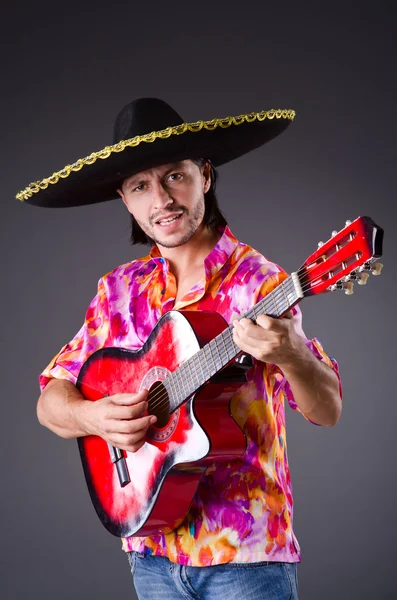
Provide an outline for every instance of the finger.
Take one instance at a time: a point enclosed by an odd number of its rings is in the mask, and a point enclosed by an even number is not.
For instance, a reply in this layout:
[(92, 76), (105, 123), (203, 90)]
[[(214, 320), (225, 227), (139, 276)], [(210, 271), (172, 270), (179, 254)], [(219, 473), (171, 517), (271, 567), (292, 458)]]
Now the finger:
[(238, 347), (245, 352), (256, 356), (258, 352), (265, 353), (273, 351), (275, 346), (279, 344), (280, 337), (277, 333), (263, 330), (260, 326), (255, 326), (254, 335), (248, 334), (245, 330), (238, 331), (234, 331), (234, 340)]
[(252, 320), (244, 317), (243, 318), (233, 321), (233, 326), (237, 327), (237, 328), (241, 327), (241, 328), (245, 329), (249, 327), (254, 324)]
[(243, 331), (238, 331), (236, 328), (233, 332), (233, 339), (235, 343), (241, 351), (248, 352), (247, 337), (244, 333)]
[(110, 401), (116, 404), (125, 405), (130, 405), (137, 404), (142, 401), (147, 399), (148, 393), (146, 389), (136, 393), (122, 393), (113, 395), (108, 397)]
[(243, 318), (238, 321), (233, 322), (233, 324), (237, 330), (242, 330), (252, 335), (254, 331), (259, 325), (261, 329), (272, 330), (278, 327), (279, 321), (278, 319), (271, 317), (267, 315), (258, 315), (255, 323), (250, 319)]
[(250, 331), (255, 326), (253, 322), (249, 319), (243, 318), (242, 319), (234, 321), (233, 324), (234, 330), (240, 332), (240, 334), (246, 333)]
[(130, 423), (131, 427), (131, 430), (133, 430), (137, 431), (146, 428), (146, 429), (157, 421), (157, 417), (154, 415), (146, 415), (136, 418), (134, 418), (125, 422)]
[(104, 440), (106, 441), (116, 448), (129, 452), (135, 452), (141, 448), (146, 442), (146, 438), (144, 435), (142, 438), (134, 440), (127, 435), (121, 434), (119, 435), (115, 435), (110, 439)]
[(115, 421), (111, 424), (113, 433), (122, 434), (141, 436), (145, 434), (149, 426), (154, 423), (156, 418), (152, 414), (152, 416), (139, 419), (119, 421)]
[(129, 407), (130, 411), (130, 415), (129, 419), (133, 420), (137, 420), (141, 417), (151, 418), (149, 417), (155, 415), (148, 415), (148, 403), (141, 403), (136, 405), (132, 405)]
[(238, 337), (234, 340), (237, 346), (245, 353), (249, 354), (255, 358), (259, 360), (266, 361), (265, 357), (270, 354), (272, 350), (272, 346), (265, 342), (261, 343), (245, 338), (243, 339)]
[(109, 415), (110, 419), (124, 420), (128, 420), (143, 416), (147, 413), (148, 405), (147, 401), (143, 401), (138, 404), (130, 405), (113, 405)]
[(263, 329), (271, 331), (272, 330), (276, 331), (277, 330), (284, 327), (284, 324), (282, 323), (282, 319), (276, 318), (271, 317), (267, 315), (259, 315), (257, 318), (257, 324)]
[(245, 353), (254, 355), (255, 354), (251, 351), (255, 348), (257, 352), (259, 346), (248, 344), (246, 340), (237, 335), (234, 335), (234, 341), (235, 343), (241, 351), (245, 352)]
[(249, 343), (263, 343), (275, 341), (276, 337), (279, 334), (278, 329), (268, 329), (263, 327), (261, 323), (257, 325), (252, 323), (249, 325), (245, 324), (240, 327), (236, 327), (235, 330), (240, 339)]

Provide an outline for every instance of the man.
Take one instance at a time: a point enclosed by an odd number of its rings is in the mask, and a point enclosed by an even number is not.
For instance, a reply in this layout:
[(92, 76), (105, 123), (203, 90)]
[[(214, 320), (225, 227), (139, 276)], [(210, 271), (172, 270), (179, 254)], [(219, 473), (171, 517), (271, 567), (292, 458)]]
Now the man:
[(89, 306), (83, 327), (49, 364), (40, 378), (42, 392), (38, 402), (38, 421), (65, 439), (97, 435), (113, 446), (136, 454), (147, 441), (148, 427), (156, 427), (156, 415), (148, 414), (147, 391), (118, 394), (87, 403), (75, 385), (80, 369), (94, 351), (105, 346), (141, 349), (159, 318), (169, 310), (215, 310), (234, 326), (233, 340), (241, 350), (254, 357), (253, 367), (247, 372), (247, 380), (231, 398), (231, 413), (247, 437), (247, 447), (240, 459), (212, 464), (202, 477), (187, 516), (174, 531), (142, 537), (134, 536), (123, 539), (123, 549), (127, 552), (138, 598), (259, 598), (270, 599), (297, 598), (296, 566), (300, 559), (299, 547), (292, 528), (292, 495), (286, 449), (284, 398), (314, 424), (332, 426), (338, 421), (342, 407), (336, 361), (326, 356), (318, 340), (306, 340), (301, 327), (301, 313), (296, 307), (279, 319), (260, 314), (255, 322), (241, 317), (286, 278), (284, 271), (233, 236), (218, 208), (215, 192), (215, 171), (212, 164), (221, 165), (265, 143), (284, 129), (293, 115), (290, 111), (259, 113), (212, 122), (181, 125), (182, 119), (170, 106), (156, 99), (141, 99), (126, 106), (116, 119), (114, 145), (66, 167), (62, 172), (21, 192), (30, 202), (47, 206), (66, 206), (112, 199), (118, 194), (131, 214), (133, 227), (132, 240), (150, 243), (150, 255), (120, 266), (100, 279), (96, 296)]

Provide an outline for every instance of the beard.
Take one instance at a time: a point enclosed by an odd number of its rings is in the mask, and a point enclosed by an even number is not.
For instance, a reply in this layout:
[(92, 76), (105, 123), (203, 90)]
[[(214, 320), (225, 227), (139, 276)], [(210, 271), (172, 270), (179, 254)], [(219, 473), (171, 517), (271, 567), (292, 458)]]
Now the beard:
[(151, 217), (148, 224), (135, 218), (137, 223), (152, 242), (167, 248), (173, 248), (181, 246), (187, 243), (194, 235), (202, 225), (205, 212), (204, 196), (196, 202), (194, 207), (189, 211), (186, 207), (180, 206), (172, 206), (164, 212), (171, 212), (181, 211), (186, 217), (187, 222), (182, 231), (173, 233), (166, 233), (162, 236), (154, 231), (154, 227), (157, 217)]

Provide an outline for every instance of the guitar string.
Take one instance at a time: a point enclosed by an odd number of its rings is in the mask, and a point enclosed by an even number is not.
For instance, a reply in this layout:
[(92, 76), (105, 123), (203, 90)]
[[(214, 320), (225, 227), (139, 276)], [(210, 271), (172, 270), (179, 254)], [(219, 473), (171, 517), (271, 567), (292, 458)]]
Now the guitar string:
[[(226, 358), (229, 360), (219, 368), (216, 364), (211, 353), (212, 362), (213, 362), (216, 372), (225, 366), (240, 351), (232, 338), (232, 331), (230, 327), (228, 327), (212, 340), (210, 343), (215, 341), (215, 346), (217, 349), (218, 359), (222, 361)], [(150, 399), (150, 406), (151, 410), (165, 406), (168, 404), (169, 395), (167, 391), (159, 390)], [(185, 361), (179, 368), (184, 368), (185, 370), (190, 367), (190, 362), (197, 362), (197, 358), (201, 368), (201, 362), (197, 353)], [(292, 279), (288, 278), (278, 286), (274, 291), (282, 287), (285, 282), (287, 283), (286, 289), (287, 293), (295, 290)], [(269, 308), (271, 303), (276, 299), (272, 294), (272, 298), (266, 297), (257, 304), (262, 304), (265, 309)], [(182, 376), (175, 371), (167, 378), (172, 387), (173, 381), (171, 380), (175, 379), (177, 384), (179, 384)], [(217, 337), (222, 338), (223, 344), (226, 337), (226, 354), (218, 349), (216, 339)], [(196, 390), (196, 385), (194, 377), (186, 373), (189, 387), (193, 384)], [(283, 289), (276, 294), (277, 298), (283, 297), (283, 300), (286, 300), (285, 295), (285, 291)], [(189, 397), (194, 391), (188, 393), (184, 393), (184, 399)], [(249, 314), (251, 312), (256, 313), (255, 306), (245, 314)], [(206, 361), (205, 350), (203, 352), (204, 358)], [(230, 350), (233, 353), (231, 357), (229, 356)], [(211, 352), (210, 345), (209, 343), (207, 346)], [(207, 361), (205, 366), (208, 366)], [(194, 368), (196, 365), (192, 364)]]
[[(228, 362), (240, 351), (233, 341), (232, 336), (232, 329), (228, 327), (219, 334), (220, 338), (222, 335), (222, 342), (226, 336), (227, 347), (227, 351), (226, 355), (222, 355), (222, 353), (218, 351), (218, 356), (221, 360), (227, 358)], [(155, 408), (159, 408), (162, 400), (167, 400), (168, 396), (167, 392), (161, 391), (155, 393), (150, 400), (150, 405), (151, 409)], [(205, 359), (205, 347), (202, 348), (196, 353), (182, 364), (178, 369), (185, 367), (190, 361), (197, 362), (197, 358), (200, 365), (202, 371), (201, 361), (198, 356), (198, 352), (202, 351)], [(176, 379), (176, 383), (180, 383), (181, 375), (177, 375), (177, 370), (170, 374), (166, 379), (172, 383), (171, 378)], [(264, 307), (266, 308), (270, 308), (270, 298), (265, 298), (257, 304), (263, 303)], [(282, 291), (275, 294), (279, 297), (283, 297), (284, 295)], [(208, 347), (219, 336), (216, 336), (206, 347)], [(194, 383), (194, 379), (191, 375), (189, 383)], [(251, 312), (255, 312), (254, 308), (249, 311), (245, 314), (249, 314)], [(229, 357), (230, 350), (233, 350), (233, 356)], [(216, 366), (214, 359), (213, 361), (214, 365), (217, 372), (218, 368)], [(289, 287), (291, 287), (292, 279), (288, 283)], [(275, 288), (281, 287), (284, 282)], [(189, 381), (189, 376), (187, 376), (187, 377)], [(235, 352), (235, 347), (237, 349)], [(208, 363), (205, 365), (208, 366)]]
[[(262, 303), (263, 302), (265, 307), (266, 303), (268, 306), (265, 308), (270, 308), (270, 299), (265, 297), (265, 298), (261, 300), (258, 304)], [(232, 328), (228, 327), (226, 329), (222, 331), (220, 335), (225, 335), (225, 334), (229, 329), (229, 333), (231, 333), (231, 329)], [(283, 295), (282, 291), (280, 291), (275, 295), (279, 298), (283, 296)], [(197, 356), (197, 353), (191, 357), (180, 366), (183, 366), (189, 360)], [(177, 377), (175, 370), (171, 375), (176, 379), (178, 379), (178, 375)], [(151, 399), (152, 401), (156, 399), (157, 399), (156, 393)], [(248, 314), (253, 311), (254, 311), (254, 309), (250, 309), (246, 314)], [(288, 283), (289, 287), (293, 281), (291, 279)], [(281, 284), (275, 289), (278, 289), (283, 284)], [(266, 302), (263, 301), (266, 299)], [(160, 393), (161, 395), (161, 392), (157, 392)], [(229, 349), (230, 351), (230, 346)], [(204, 349), (199, 349), (202, 350)]]
[[(279, 298), (283, 296), (286, 300), (285, 287), (287, 287), (287, 292), (295, 290), (291, 276), (290, 276), (278, 286), (266, 297), (261, 300), (258, 304), (261, 304), (265, 310), (270, 307), (270, 301), (275, 304)], [(229, 332), (226, 341), (228, 345), (226, 348), (226, 356), (230, 361), (239, 351), (238, 349), (235, 354), (235, 348), (238, 348), (232, 339), (231, 328), (228, 327), (211, 341), (207, 346), (211, 352), (210, 345), (217, 337), (222, 337), (223, 344), (224, 342), (225, 332)], [(161, 407), (163, 400), (166, 407), (169, 396), (167, 392), (159, 391), (150, 398), (151, 404), (150, 408), (152, 409)], [(310, 282), (302, 286), (302, 292), (319, 287), (324, 281), (311, 285)], [(177, 371), (174, 371), (171, 375), (166, 378), (170, 381), (172, 387), (171, 377), (176, 380), (177, 384), (181, 383), (181, 375), (177, 375)], [(198, 352), (179, 366), (179, 369), (188, 365), (191, 360), (195, 361), (198, 354)], [(321, 278), (326, 274), (330, 272), (327, 267), (327, 270), (317, 275), (317, 279)], [(255, 317), (257, 316), (255, 306), (246, 313), (247, 315), (253, 312)], [(196, 385), (194, 382), (194, 378), (190, 375), (190, 382), (189, 379), (189, 375), (187, 374), (188, 383)], [(305, 271), (306, 267), (302, 266), (297, 272), (298, 276)], [(226, 357), (217, 349), (218, 355), (221, 361)], [(215, 373), (219, 370), (215, 362), (211, 353), (211, 357), (215, 367)], [(229, 354), (230, 349), (233, 351), (233, 355), (230, 359)], [(184, 399), (189, 397), (194, 391), (186, 395)], [(199, 351), (203, 350), (203, 354), (205, 359), (205, 347)], [(200, 359), (198, 359), (200, 366), (201, 367)], [(216, 340), (214, 345), (217, 347)], [(222, 365), (221, 369), (226, 365)]]

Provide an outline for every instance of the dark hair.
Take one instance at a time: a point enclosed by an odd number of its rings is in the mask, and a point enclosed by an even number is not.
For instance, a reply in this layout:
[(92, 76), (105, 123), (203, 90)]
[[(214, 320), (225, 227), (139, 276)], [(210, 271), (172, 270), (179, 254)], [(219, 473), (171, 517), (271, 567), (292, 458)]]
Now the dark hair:
[[(211, 184), (209, 190), (204, 194), (205, 204), (204, 223), (208, 229), (214, 229), (226, 226), (227, 222), (219, 207), (215, 191), (218, 174), (216, 170), (208, 159), (191, 159), (199, 168), (203, 167), (206, 163), (210, 163), (210, 170)], [(152, 239), (148, 237), (135, 220), (131, 213), (131, 230), (130, 241), (132, 245), (141, 244), (153, 245), (154, 243)]]

